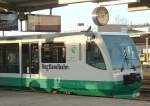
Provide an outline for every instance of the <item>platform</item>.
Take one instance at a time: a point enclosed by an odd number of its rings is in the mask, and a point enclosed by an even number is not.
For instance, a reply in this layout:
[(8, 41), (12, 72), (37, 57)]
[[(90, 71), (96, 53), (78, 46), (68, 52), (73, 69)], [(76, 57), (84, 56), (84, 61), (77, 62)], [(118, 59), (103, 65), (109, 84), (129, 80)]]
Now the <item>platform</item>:
[(0, 90), (0, 106), (150, 106), (150, 102), (148, 101), (129, 100), (125, 99), (117, 99), (111, 98), (93, 97), (82, 96), (70, 95), (65, 95), (61, 94), (57, 95), (58, 94), (53, 95), (46, 93), (33, 92), (23, 91), (16, 91)]

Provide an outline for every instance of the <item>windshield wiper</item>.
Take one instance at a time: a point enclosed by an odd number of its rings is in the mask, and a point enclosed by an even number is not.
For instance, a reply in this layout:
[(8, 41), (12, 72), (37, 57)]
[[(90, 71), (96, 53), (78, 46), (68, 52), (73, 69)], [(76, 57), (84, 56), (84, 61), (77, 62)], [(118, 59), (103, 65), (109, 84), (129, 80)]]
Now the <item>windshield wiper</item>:
[(125, 61), (128, 67), (129, 61), (127, 57), (127, 53), (125, 48), (124, 47), (123, 59), (122, 67), (121, 68), (121, 73), (124, 69), (124, 67)]
[[(124, 55), (123, 56), (124, 58), (123, 58), (123, 63), (122, 62), (121, 73), (124, 70), (124, 65), (126, 61), (127, 66), (129, 66), (129, 62), (131, 64), (131, 68), (130, 69), (133, 69), (134, 71), (136, 71), (136, 67), (134, 66), (131, 61), (133, 60), (128, 58), (128, 55), (126, 49), (124, 48)], [(131, 61), (130, 61), (131, 60)], [(130, 62), (129, 61), (130, 61)]]

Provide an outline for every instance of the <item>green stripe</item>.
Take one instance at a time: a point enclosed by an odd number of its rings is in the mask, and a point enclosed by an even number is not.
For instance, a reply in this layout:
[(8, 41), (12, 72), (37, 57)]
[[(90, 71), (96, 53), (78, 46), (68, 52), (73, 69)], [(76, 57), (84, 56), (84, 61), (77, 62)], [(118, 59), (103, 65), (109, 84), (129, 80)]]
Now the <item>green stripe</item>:
[(1, 86), (22, 87), (28, 87), (39, 90), (39, 89), (43, 89), (48, 92), (55, 89), (56, 90), (62, 92), (71, 92), (75, 94), (81, 95), (98, 96), (111, 96), (121, 98), (125, 98), (134, 97), (138, 96), (138, 93), (142, 85), (142, 82), (136, 82), (132, 84), (128, 85), (124, 85), (123, 82), (119, 81), (118, 82), (114, 82), (96, 81), (90, 81), (72, 80), (64, 80), (46, 79), (37, 79), (25, 78), (21, 79), (17, 78), (0, 78), (0, 84)]

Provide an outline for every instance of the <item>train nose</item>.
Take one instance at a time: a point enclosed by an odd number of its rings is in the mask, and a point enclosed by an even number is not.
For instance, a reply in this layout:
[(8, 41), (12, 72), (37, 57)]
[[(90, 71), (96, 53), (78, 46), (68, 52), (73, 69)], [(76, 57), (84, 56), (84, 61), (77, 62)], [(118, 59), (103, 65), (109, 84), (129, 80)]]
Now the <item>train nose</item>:
[(141, 72), (136, 72), (134, 71), (133, 73), (133, 70), (131, 74), (130, 72), (132, 71), (128, 72), (124, 72), (126, 71), (122, 72), (117, 74), (116, 75), (114, 78), (119, 80), (120, 78), (120, 81), (116, 81), (114, 84), (113, 93), (113, 97), (120, 98), (134, 98), (140, 95), (140, 92), (139, 92), (141, 88), (143, 85), (142, 77), (140, 73)]

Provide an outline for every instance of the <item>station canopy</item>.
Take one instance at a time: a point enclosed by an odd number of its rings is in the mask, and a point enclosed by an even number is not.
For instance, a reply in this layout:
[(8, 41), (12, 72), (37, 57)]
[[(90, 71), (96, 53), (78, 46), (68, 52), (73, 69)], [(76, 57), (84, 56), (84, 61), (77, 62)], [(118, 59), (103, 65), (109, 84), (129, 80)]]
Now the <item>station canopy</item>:
[(37, 10), (46, 9), (54, 8), (57, 7), (64, 6), (71, 3), (88, 2), (96, 2), (100, 3), (101, 6), (101, 3), (108, 5), (113, 5), (115, 2), (115, 4), (128, 3), (136, 3), (130, 6), (129, 7), (129, 8), (141, 5), (143, 6), (144, 5), (149, 6), (150, 2), (150, 0), (0, 0), (0, 11), (5, 10), (9, 10), (21, 12), (29, 12)]
[(62, 6), (64, 6), (71, 3), (87, 2), (98, 2), (100, 3), (105, 2), (105, 3), (117, 1), (119, 3), (118, 1), (122, 1), (127, 3), (128, 1), (132, 2), (136, 2), (140, 0), (0, 0), (0, 10), (9, 10), (23, 12), (29, 12), (42, 9), (48, 9), (57, 7)]
[(65, 4), (58, 4), (58, 0), (0, 0), (0, 10), (6, 9), (7, 10), (17, 11), (22, 12), (29, 12), (42, 9), (52, 8), (64, 5)]

